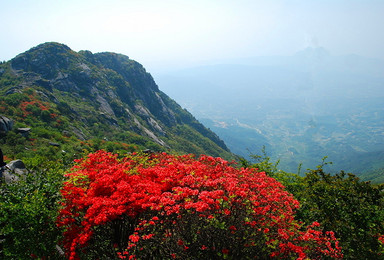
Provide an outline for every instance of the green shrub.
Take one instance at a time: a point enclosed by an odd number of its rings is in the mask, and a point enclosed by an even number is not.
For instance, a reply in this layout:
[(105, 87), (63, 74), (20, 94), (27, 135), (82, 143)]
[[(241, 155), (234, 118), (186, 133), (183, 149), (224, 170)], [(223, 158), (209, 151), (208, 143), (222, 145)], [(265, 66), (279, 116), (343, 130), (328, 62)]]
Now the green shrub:
[(383, 191), (384, 185), (374, 186), (367, 182), (360, 181), (359, 178), (352, 174), (347, 174), (343, 172), (333, 175), (325, 173), (320, 166), (318, 169), (307, 172), (303, 182), (305, 188), (295, 194), (298, 199), (301, 203), (301, 207), (298, 212), (298, 217), (307, 223), (315, 220), (319, 222), (327, 229), (333, 230), (340, 241), (346, 259), (383, 259), (381, 244), (378, 239), (384, 232), (384, 195)]
[(373, 185), (368, 182), (363, 182), (359, 178), (352, 174), (347, 174), (342, 171), (338, 174), (332, 175), (324, 171), (324, 166), (328, 164), (325, 160), (328, 157), (324, 157), (321, 164), (314, 170), (308, 169), (303, 178), (297, 174), (288, 173), (278, 169), (278, 162), (273, 164), (263, 149), (263, 155), (252, 155), (257, 162), (253, 164), (243, 159), (241, 163), (246, 167), (258, 168), (279, 181), (298, 199), (301, 205), (298, 211), (298, 218), (305, 223), (311, 223), (314, 221), (321, 223), (325, 230), (334, 230), (336, 237), (340, 239), (340, 244), (343, 249), (343, 253), (346, 259), (383, 259), (384, 248), (379, 239), (384, 233), (384, 185)]
[[(26, 174), (25, 177), (16, 182), (8, 184), (0, 183), (0, 234), (4, 239), (1, 245), (2, 251), (0, 255), (7, 259), (30, 259), (32, 255), (38, 257), (51, 256), (54, 260), (58, 257), (55, 247), (60, 236), (60, 230), (56, 227), (55, 222), (58, 210), (59, 190), (61, 186), (63, 178), (62, 170), (53, 163), (43, 165), (43, 158), (39, 159), (31, 159), (27, 165), (34, 170)], [(36, 169), (37, 162), (42, 167), (47, 169)]]

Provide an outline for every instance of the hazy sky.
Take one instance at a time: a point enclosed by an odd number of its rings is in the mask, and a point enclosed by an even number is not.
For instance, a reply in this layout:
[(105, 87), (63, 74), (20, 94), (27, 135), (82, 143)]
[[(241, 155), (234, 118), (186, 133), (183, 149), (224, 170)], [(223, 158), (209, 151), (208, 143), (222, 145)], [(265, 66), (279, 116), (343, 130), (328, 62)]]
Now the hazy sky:
[(369, 57), (384, 59), (384, 0), (196, 0), (35, 0), (0, 0), (0, 60), (9, 60), (16, 55), (44, 42), (53, 41), (64, 43), (76, 51), (88, 49), (93, 52), (111, 51), (125, 54), (143, 64), (151, 73), (173, 66), (187, 66), (217, 59), (272, 55), (290, 55), (308, 46), (323, 46), (333, 54), (338, 55), (351, 53)]

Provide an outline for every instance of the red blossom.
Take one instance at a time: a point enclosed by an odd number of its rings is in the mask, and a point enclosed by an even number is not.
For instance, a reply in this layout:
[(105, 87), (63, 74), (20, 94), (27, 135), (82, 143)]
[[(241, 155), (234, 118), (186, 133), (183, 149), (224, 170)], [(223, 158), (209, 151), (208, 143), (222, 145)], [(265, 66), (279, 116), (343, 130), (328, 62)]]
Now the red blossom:
[[(128, 239), (127, 249), (123, 253), (117, 254), (119, 258), (135, 259), (155, 245), (160, 246), (166, 245), (162, 250), (169, 250), (167, 254), (173, 258), (179, 257), (190, 252), (208, 252), (218, 250), (226, 255), (233, 254), (233, 247), (240, 245), (251, 250), (263, 245), (269, 253), (266, 257), (320, 258), (324, 256), (342, 258), (341, 250), (333, 232), (323, 233), (319, 223), (315, 222), (305, 229), (296, 219), (294, 215), (299, 203), (278, 181), (255, 169), (238, 169), (222, 159), (203, 155), (198, 160), (191, 155), (177, 156), (162, 153), (145, 156), (134, 154), (122, 159), (106, 151), (98, 151), (85, 159), (77, 161), (77, 165), (67, 174), (68, 180), (61, 191), (64, 201), (58, 219), (58, 225), (65, 228), (64, 246), (70, 259), (78, 259), (78, 251), (86, 247), (97, 227), (126, 218), (133, 223)], [(214, 238), (216, 232), (229, 237), (220, 248)], [(202, 240), (197, 240), (185, 235), (184, 231), (192, 232), (199, 238), (213, 237), (201, 244)], [(232, 243), (226, 241), (237, 241)]]
[(232, 226), (229, 227), (229, 231), (230, 230), (234, 231), (238, 229), (236, 227), (232, 225)]
[(229, 250), (227, 249), (222, 249), (222, 253), (226, 255), (230, 254), (229, 253)]
[(379, 237), (378, 239), (383, 245), (384, 243), (384, 235), (383, 235)]

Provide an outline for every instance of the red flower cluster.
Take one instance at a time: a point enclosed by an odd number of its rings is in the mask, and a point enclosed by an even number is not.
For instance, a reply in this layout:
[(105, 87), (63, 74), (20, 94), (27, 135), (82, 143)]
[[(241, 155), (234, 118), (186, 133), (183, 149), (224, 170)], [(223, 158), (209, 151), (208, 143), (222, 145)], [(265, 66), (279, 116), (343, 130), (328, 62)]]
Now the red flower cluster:
[(120, 222), (125, 228), (119, 228), (120, 236), (119, 241), (125, 241), (123, 245), (116, 245), (116, 241), (111, 241), (111, 248), (118, 250), (117, 255), (121, 258), (133, 259), (138, 258), (145, 259), (161, 255), (167, 258), (192, 258), (210, 259), (220, 257), (245, 257), (270, 258), (293, 257), (299, 259), (329, 257), (342, 258), (341, 250), (332, 232), (323, 233), (318, 222), (304, 229), (294, 218), (294, 213), (300, 204), (284, 188), (278, 181), (255, 169), (237, 169), (222, 159), (205, 156), (195, 159), (192, 155), (180, 156), (169, 155), (164, 153), (147, 155), (133, 154), (121, 159), (110, 153), (100, 151), (79, 162), (68, 175), (69, 179), (62, 190), (64, 201), (58, 220), (58, 225), (66, 228), (64, 245), (70, 259), (78, 259), (81, 251), (87, 248), (98, 227)]
[(50, 108), (44, 104), (40, 101), (34, 98), (33, 99), (32, 101), (23, 101), (20, 105), (21, 110), (23, 111), (24, 116), (26, 116), (32, 114), (32, 112), (27, 108), (30, 106), (34, 106), (38, 108), (42, 111), (48, 110)]

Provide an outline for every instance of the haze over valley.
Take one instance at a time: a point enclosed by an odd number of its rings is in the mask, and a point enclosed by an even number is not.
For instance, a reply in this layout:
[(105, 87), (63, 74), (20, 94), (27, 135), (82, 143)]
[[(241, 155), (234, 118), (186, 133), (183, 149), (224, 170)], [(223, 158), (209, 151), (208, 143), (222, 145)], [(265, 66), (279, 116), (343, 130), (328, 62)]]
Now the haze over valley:
[(366, 58), (356, 55), (334, 56), (322, 47), (310, 47), (291, 56), (256, 57), (251, 59), (242, 59), (227, 61), (220, 64), (190, 68), (159, 75), (156, 80), (161, 88), (225, 141), (232, 152), (248, 158), (250, 154), (260, 154), (264, 145), (268, 154), (275, 160), (280, 160), (280, 167), (295, 172), (301, 162), (304, 169), (318, 165), (324, 156), (328, 156), (328, 161), (333, 162), (332, 170), (361, 171), (374, 171), (383, 167), (384, 157), (384, 61)]

